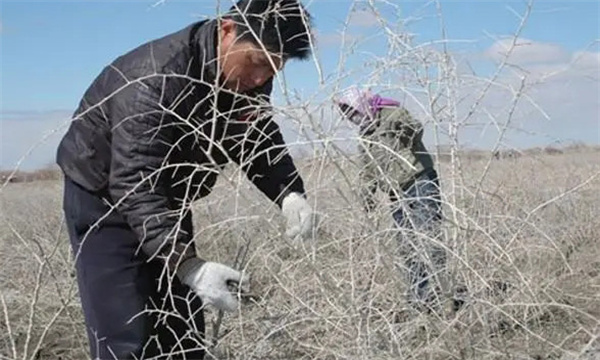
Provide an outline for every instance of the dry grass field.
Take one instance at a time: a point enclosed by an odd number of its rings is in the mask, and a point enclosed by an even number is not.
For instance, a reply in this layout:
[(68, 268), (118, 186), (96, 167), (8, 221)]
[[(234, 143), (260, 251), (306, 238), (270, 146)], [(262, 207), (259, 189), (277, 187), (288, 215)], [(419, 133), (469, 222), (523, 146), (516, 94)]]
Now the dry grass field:
[[(376, 217), (367, 217), (362, 211), (355, 192), (356, 170), (350, 159), (323, 157), (302, 163), (301, 170), (308, 183), (309, 196), (324, 215), (323, 226), (315, 242), (296, 248), (282, 235), (284, 223), (279, 211), (232, 167), (221, 177), (212, 195), (197, 202), (195, 212), (197, 247), (201, 257), (233, 265), (238, 249), (248, 247), (245, 268), (252, 276), (252, 289), (258, 299), (242, 306), (240, 313), (224, 316), (214, 357), (222, 359), (501, 359), (537, 360), (600, 359), (600, 153), (597, 149), (584, 148), (559, 154), (538, 154), (506, 159), (464, 157), (441, 163), (447, 224), (443, 244), (451, 251), (449, 269), (455, 281), (468, 286), (468, 305), (457, 313), (447, 312), (443, 317), (409, 312), (403, 297), (403, 278), (394, 266), (395, 239), (390, 218), (384, 203)], [(2, 316), (0, 323), (0, 359), (85, 359), (87, 346), (72, 265), (72, 259), (61, 213), (61, 183), (53, 180), (5, 185), (1, 191), (0, 258), (2, 262), (0, 282)], [(211, 310), (207, 314), (209, 340), (216, 314)], [(500, 280), (508, 285), (504, 291), (493, 291), (493, 284)]]

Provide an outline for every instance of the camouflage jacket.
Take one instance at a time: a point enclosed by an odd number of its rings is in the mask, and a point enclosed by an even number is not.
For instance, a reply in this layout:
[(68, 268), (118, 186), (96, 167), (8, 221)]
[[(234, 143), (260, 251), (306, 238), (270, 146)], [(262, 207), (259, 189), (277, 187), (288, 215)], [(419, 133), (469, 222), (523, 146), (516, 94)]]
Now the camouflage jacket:
[(361, 165), (360, 178), (362, 187), (361, 194), (366, 207), (370, 210), (374, 205), (373, 194), (379, 189), (395, 198), (401, 199), (403, 190), (407, 189), (417, 177), (426, 170), (433, 168), (433, 159), (427, 151), (422, 141), (423, 131), (422, 123), (416, 119), (403, 107), (382, 108), (374, 120), (368, 127), (361, 129), (360, 148), (360, 161)]

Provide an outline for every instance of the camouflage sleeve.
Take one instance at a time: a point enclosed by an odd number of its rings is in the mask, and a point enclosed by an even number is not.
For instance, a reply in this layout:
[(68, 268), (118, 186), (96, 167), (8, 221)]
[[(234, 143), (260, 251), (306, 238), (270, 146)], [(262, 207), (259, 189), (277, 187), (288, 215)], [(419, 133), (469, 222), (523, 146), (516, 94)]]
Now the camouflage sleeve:
[(359, 171), (359, 195), (363, 205), (364, 210), (368, 213), (373, 211), (377, 205), (374, 197), (377, 190), (377, 179), (372, 160), (365, 150), (361, 148), (360, 152), (361, 162), (361, 168)]
[(393, 128), (397, 133), (402, 143), (407, 147), (411, 147), (422, 140), (424, 130), (421, 122), (411, 115), (407, 109), (403, 108), (397, 109), (392, 116), (394, 123)]

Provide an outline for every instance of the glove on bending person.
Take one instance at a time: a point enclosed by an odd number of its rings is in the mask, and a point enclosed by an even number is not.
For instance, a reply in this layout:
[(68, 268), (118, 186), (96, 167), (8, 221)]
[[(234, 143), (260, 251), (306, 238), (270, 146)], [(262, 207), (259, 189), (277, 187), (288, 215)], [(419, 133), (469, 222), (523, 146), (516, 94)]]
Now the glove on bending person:
[(184, 281), (202, 300), (205, 305), (210, 305), (220, 310), (232, 312), (236, 310), (238, 306), (238, 302), (236, 298), (229, 289), (227, 285), (239, 284), (243, 290), (249, 286), (249, 281), (248, 277), (236, 270), (220, 263), (212, 262), (206, 262), (200, 267), (189, 274)]
[(319, 217), (313, 210), (304, 196), (296, 192), (291, 192), (282, 200), (282, 212), (287, 221), (287, 226), (286, 235), (294, 240), (299, 237), (303, 240), (310, 239), (314, 230), (318, 227)]

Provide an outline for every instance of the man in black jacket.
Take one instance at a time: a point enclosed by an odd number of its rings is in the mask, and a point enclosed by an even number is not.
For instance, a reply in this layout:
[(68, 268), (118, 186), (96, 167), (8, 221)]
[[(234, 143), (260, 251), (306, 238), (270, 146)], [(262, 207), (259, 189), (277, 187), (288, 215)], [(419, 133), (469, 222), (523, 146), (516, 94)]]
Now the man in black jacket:
[(177, 32), (142, 45), (115, 60), (102, 71), (85, 93), (74, 115), (74, 120), (58, 148), (57, 162), (65, 174), (64, 210), (76, 262), (79, 289), (93, 358), (127, 359), (157, 357), (197, 359), (203, 357), (202, 341), (204, 322), (201, 306), (209, 304), (221, 310), (234, 311), (239, 305), (227, 287), (232, 283), (246, 285), (249, 278), (229, 267), (197, 257), (193, 242), (191, 203), (210, 193), (220, 169), (229, 162), (238, 163), (253, 183), (269, 198), (280, 206), (287, 221), (287, 236), (301, 239), (311, 235), (316, 227), (316, 217), (306, 199), (304, 185), (286, 148), (278, 126), (270, 116), (269, 98), (274, 75), (289, 59), (306, 59), (310, 54), (310, 16), (297, 0), (241, 0), (219, 19), (197, 22)]

